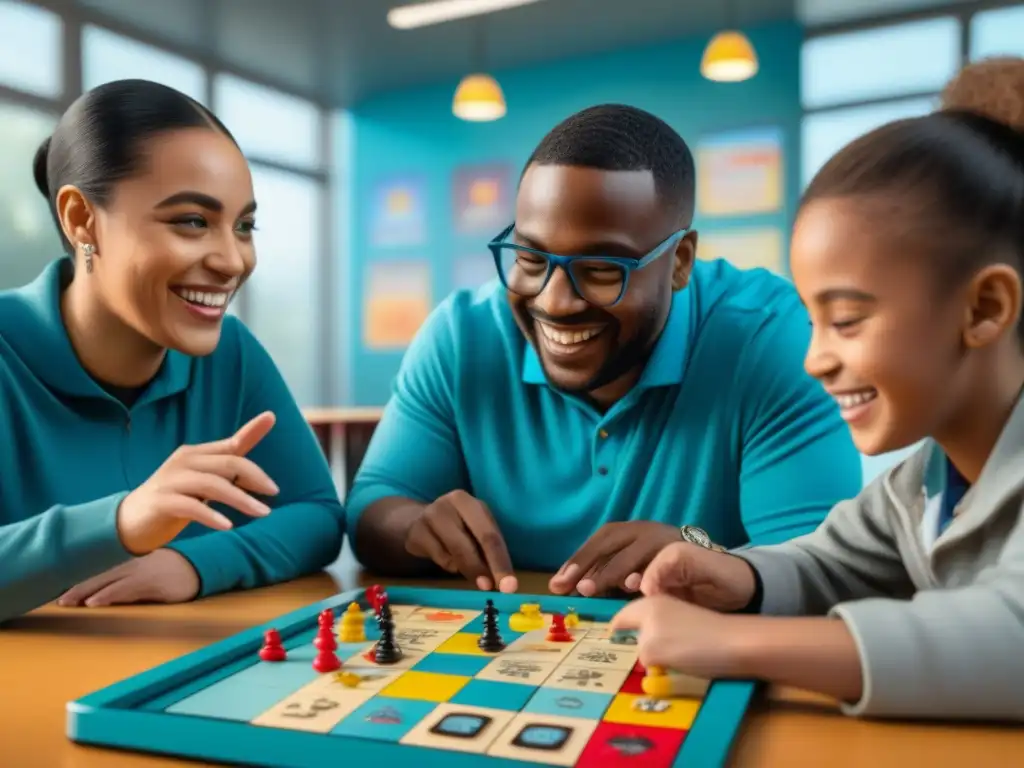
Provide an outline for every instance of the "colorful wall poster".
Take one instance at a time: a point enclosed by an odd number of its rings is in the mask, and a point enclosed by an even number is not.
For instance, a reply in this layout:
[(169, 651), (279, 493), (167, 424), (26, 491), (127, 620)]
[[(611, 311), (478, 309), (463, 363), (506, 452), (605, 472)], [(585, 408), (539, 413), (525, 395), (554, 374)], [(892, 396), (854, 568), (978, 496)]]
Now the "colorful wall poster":
[(429, 314), (432, 308), (431, 275), (430, 266), (426, 260), (410, 260), (371, 262), (367, 268), (364, 295), (364, 343), (366, 347), (375, 350), (393, 350), (406, 348)]
[(489, 252), (485, 251), (481, 253), (467, 254), (459, 257), (454, 261), (453, 284), (453, 290), (475, 289), (489, 282), (498, 278), (494, 260)]
[(702, 232), (698, 240), (697, 255), (702, 260), (724, 259), (742, 270), (764, 268), (781, 275), (786, 275), (784, 252), (784, 236), (782, 230), (777, 228), (752, 228), (752, 229), (723, 232)]
[(761, 214), (777, 212), (782, 206), (784, 195), (783, 148), (783, 131), (779, 128), (762, 128), (725, 133), (704, 139), (698, 145), (696, 161), (697, 171), (697, 204), (699, 215), (733, 216)]
[(425, 183), (422, 178), (411, 176), (385, 179), (378, 182), (374, 189), (370, 207), (372, 219), (370, 242), (375, 247), (415, 246), (424, 244), (427, 237), (427, 219), (425, 205)]
[(513, 213), (512, 192), (512, 170), (509, 164), (496, 163), (485, 165), (462, 166), (453, 172), (453, 200), (454, 228), (457, 233), (484, 235), (489, 238), (495, 236), (512, 221)]

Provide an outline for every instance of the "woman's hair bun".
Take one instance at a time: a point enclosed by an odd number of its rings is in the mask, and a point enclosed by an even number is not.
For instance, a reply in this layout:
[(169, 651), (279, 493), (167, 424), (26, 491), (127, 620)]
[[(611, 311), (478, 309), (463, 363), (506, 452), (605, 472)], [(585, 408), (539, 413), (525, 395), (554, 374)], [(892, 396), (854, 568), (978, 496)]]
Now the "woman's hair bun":
[(41, 144), (37, 150), (34, 158), (33, 167), (34, 178), (37, 187), (41, 193), (45, 198), (49, 199), (48, 164), (48, 157), (51, 140), (48, 136)]
[(965, 66), (946, 86), (941, 95), (941, 109), (975, 113), (1018, 131), (1024, 134), (1024, 58), (1007, 56), (984, 59)]

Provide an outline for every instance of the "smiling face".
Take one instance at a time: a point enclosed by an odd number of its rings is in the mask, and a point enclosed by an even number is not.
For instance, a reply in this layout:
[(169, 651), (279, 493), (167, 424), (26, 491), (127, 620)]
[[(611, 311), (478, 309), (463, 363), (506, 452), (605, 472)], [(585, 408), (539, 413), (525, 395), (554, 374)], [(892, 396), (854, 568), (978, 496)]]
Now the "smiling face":
[(223, 316), (232, 297), (256, 265), (253, 238), (254, 193), (248, 164), (239, 149), (224, 135), (209, 128), (192, 128), (165, 133), (149, 139), (143, 148), (143, 172), (118, 183), (108, 205), (94, 209), (97, 252), (93, 272), (88, 276), (112, 314), (156, 345), (199, 357), (211, 353), (218, 343)]
[(973, 374), (963, 344), (964, 323), (970, 311), (966, 290), (940, 290), (935, 275), (937, 267), (929, 253), (915, 253), (879, 223), (887, 218), (866, 214), (864, 206), (853, 200), (819, 199), (807, 205), (797, 218), (792, 241), (791, 269), (794, 283), (810, 314), (814, 329), (805, 367), (837, 400), (859, 450), (871, 456), (905, 447), (941, 430), (956, 409)]
[[(675, 251), (630, 274), (627, 291), (619, 303), (608, 307), (591, 305), (574, 290), (571, 280), (562, 269), (555, 269), (544, 291), (531, 299), (509, 292), (508, 297), (517, 323), (530, 343), (535, 346), (550, 384), (568, 392), (591, 394), (597, 400), (610, 401), (622, 396), (635, 382), (660, 333), (670, 310), (673, 291), (685, 286), (693, 260), (694, 238), (688, 235)], [(680, 227), (657, 196), (653, 175), (648, 171), (611, 171), (556, 165), (533, 165), (524, 173), (517, 198), (515, 231), (509, 238), (514, 242), (549, 253), (572, 256), (581, 255), (621, 256), (639, 259)]]

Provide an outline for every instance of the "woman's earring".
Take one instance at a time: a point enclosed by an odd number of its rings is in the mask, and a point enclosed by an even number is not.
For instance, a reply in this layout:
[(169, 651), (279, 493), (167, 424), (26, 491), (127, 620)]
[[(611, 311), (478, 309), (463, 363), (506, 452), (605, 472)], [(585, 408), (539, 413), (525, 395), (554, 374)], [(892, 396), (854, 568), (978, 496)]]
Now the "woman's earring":
[(83, 244), (82, 249), (84, 257), (86, 270), (90, 274), (93, 270), (93, 256), (95, 252), (95, 246), (91, 244)]

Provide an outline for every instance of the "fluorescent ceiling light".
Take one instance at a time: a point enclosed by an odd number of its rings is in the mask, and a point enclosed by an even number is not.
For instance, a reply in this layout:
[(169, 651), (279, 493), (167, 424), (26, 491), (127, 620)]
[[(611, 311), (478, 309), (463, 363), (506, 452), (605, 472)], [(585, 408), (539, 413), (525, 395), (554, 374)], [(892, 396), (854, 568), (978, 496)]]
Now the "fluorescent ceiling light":
[(485, 14), (534, 3), (540, 0), (435, 0), (431, 2), (419, 3), (397, 7), (388, 11), (387, 16), (388, 23), (393, 27), (400, 29), (410, 29)]

